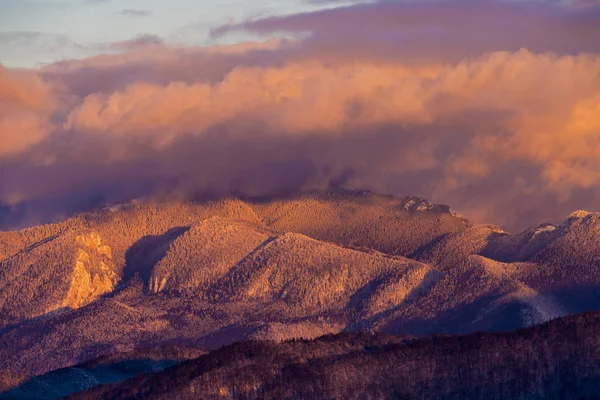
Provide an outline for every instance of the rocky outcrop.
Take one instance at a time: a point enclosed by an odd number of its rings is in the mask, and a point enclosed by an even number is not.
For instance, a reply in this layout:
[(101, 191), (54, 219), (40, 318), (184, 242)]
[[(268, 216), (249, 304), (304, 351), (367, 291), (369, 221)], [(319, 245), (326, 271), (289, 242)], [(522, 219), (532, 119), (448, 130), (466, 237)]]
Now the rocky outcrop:
[(70, 287), (63, 302), (63, 306), (77, 308), (82, 306), (113, 290), (118, 280), (114, 265), (112, 263), (112, 253), (110, 247), (103, 244), (99, 235), (93, 231), (87, 233), (83, 233), (76, 237), (76, 242), (77, 248), (75, 252), (74, 268), (72, 274)]

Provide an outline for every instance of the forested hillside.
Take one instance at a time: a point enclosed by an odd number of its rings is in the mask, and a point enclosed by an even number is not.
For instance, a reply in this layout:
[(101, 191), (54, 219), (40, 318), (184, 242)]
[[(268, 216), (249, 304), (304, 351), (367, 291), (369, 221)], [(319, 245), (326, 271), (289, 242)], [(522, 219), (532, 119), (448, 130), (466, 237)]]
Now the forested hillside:
[(410, 338), (378, 334), (357, 333), (328, 336), (312, 341), (292, 341), (279, 344), (271, 342), (240, 342), (158, 373), (144, 375), (113, 385), (109, 385), (75, 395), (71, 399), (124, 399), (128, 398), (179, 399), (283, 399), (360, 399), (369, 398), (392, 399), (571, 399), (596, 398), (600, 387), (600, 338), (597, 333), (600, 328), (600, 313), (595, 312), (557, 319), (539, 326), (507, 333), (476, 333), (463, 336), (434, 336), (423, 338)]

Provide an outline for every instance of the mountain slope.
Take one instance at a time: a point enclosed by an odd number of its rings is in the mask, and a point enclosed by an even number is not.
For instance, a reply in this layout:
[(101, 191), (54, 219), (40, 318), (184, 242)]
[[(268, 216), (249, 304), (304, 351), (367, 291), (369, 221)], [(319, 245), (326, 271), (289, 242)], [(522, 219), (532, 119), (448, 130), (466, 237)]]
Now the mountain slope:
[(470, 224), (465, 219), (460, 217), (447, 206), (432, 204), (423, 199), (412, 197), (397, 197), (380, 195), (366, 191), (331, 191), (327, 192), (310, 193), (288, 199), (255, 204), (254, 207), (266, 225), (283, 232), (296, 232), (320, 240), (331, 242), (346, 247), (368, 248), (389, 254), (407, 256), (442, 235), (459, 231)]
[(477, 254), (485, 254), (485, 252), (491, 245), (500, 241), (505, 237), (510, 236), (499, 228), (492, 225), (473, 225), (465, 228), (453, 233), (446, 234), (433, 241), (428, 245), (421, 248), (410, 256), (424, 262), (430, 263), (446, 270), (459, 266), (468, 260), (469, 256)]
[(102, 295), (112, 291), (117, 281), (117, 272), (112, 261), (111, 249), (103, 243), (98, 234), (92, 231), (70, 232), (38, 243), (0, 262), (0, 312), (2, 316), (0, 327), (27, 318), (32, 318), (63, 307), (77, 308), (90, 302)]
[(72, 367), (56, 370), (42, 376), (36, 377), (22, 383), (16, 388), (0, 395), (0, 399), (42, 399), (47, 400), (63, 398), (68, 395), (108, 383), (117, 383), (144, 373), (159, 371), (178, 364), (185, 360), (196, 358), (204, 354), (202, 350), (191, 348), (169, 347), (161, 348), (145, 348), (123, 353), (118, 353), (98, 358)]
[[(179, 286), (167, 282), (164, 289), (156, 292), (139, 280), (80, 309), (65, 309), (33, 319), (0, 333), (0, 368), (7, 368), (16, 373), (41, 373), (115, 351), (123, 351), (139, 345), (159, 345), (171, 341), (212, 348), (248, 337), (257, 337), (286, 339), (297, 333), (309, 338), (328, 332), (338, 332), (359, 315), (363, 316), (401, 305), (407, 296), (418, 288), (432, 271), (428, 266), (405, 259), (388, 257), (379, 253), (368, 254), (317, 241), (298, 234), (285, 234), (260, 245), (265, 237), (261, 228), (255, 231), (246, 223), (222, 219), (211, 219), (193, 228), (171, 244), (166, 256), (156, 266), (152, 276), (159, 276), (170, 265), (176, 275), (181, 269)], [(219, 254), (241, 259), (238, 263), (224, 262), (229, 271), (214, 270), (213, 264), (196, 265), (197, 257), (207, 252), (212, 263), (220, 261)], [(249, 244), (245, 250), (249, 253), (243, 257), (224, 251), (239, 244), (242, 235)], [(219, 246), (188, 246), (189, 242), (202, 244), (208, 232), (217, 237)], [(195, 286), (193, 291), (188, 290), (205, 268), (210, 272), (209, 279), (199, 281), (209, 284)], [(276, 328), (278, 324), (291, 327), (289, 331)], [(246, 240), (251, 237), (255, 238), (254, 244)], [(186, 253), (190, 258), (180, 257)]]
[[(427, 266), (404, 259), (392, 259), (379, 254), (368, 254), (343, 248), (314, 240), (299, 234), (287, 233), (272, 241), (240, 262), (232, 272), (218, 283), (213, 296), (231, 300), (236, 299), (267, 302), (280, 301), (299, 310), (310, 310), (314, 313), (326, 310), (342, 309), (351, 302), (351, 296), (366, 285), (374, 281), (379, 281), (393, 275), (402, 275), (413, 269), (429, 270)], [(408, 283), (407, 292), (420, 284), (420, 279), (414, 274), (415, 281)], [(402, 293), (396, 293), (397, 301), (401, 301)]]
[(182, 291), (189, 290), (197, 292), (207, 289), (256, 248), (271, 238), (270, 234), (267, 230), (246, 222), (212, 217), (193, 227), (173, 242), (168, 251), (152, 270), (149, 283), (151, 291), (156, 293), (165, 290), (173, 290)]

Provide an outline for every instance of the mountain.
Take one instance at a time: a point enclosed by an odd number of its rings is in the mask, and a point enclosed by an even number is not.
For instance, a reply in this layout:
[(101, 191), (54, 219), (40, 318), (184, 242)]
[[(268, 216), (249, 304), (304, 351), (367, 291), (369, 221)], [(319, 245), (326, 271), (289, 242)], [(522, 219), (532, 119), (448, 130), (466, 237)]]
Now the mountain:
[[(397, 198), (364, 192), (312, 193), (285, 201), (251, 204), (236, 200), (228, 200), (206, 203), (144, 205), (137, 203), (114, 206), (79, 216), (58, 224), (40, 226), (17, 232), (0, 232), (0, 303), (3, 307), (0, 327), (50, 312), (63, 307), (79, 307), (112, 290), (118, 282), (125, 283), (136, 273), (146, 282), (152, 273), (154, 278), (167, 273), (169, 263), (181, 262), (171, 283), (183, 273), (181, 265), (187, 264), (187, 279), (198, 272), (195, 267), (217, 257), (233, 258), (222, 265), (212, 262), (209, 273), (216, 273), (216, 269), (234, 265), (236, 260), (230, 250), (236, 249), (238, 258), (243, 257), (261, 243), (246, 237), (252, 228), (256, 230), (256, 238), (262, 241), (285, 232), (295, 232), (349, 247), (369, 249), (376, 243), (389, 254), (408, 254), (423, 241), (431, 240), (442, 232), (457, 230), (466, 223), (445, 210), (438, 212), (435, 206), (425, 202), (421, 205), (423, 212), (407, 211), (416, 204), (414, 198)], [(236, 234), (222, 231), (223, 238), (210, 238), (219, 228), (205, 220), (219, 217), (235, 220), (246, 225), (246, 232), (239, 232), (239, 241), (229, 236)], [(200, 252), (193, 256), (194, 246), (213, 240), (213, 253)], [(34, 296), (39, 304), (25, 304), (22, 310), (13, 300), (19, 298), (21, 303), (29, 303)], [(420, 221), (419, 228), (415, 229), (415, 220)], [(85, 251), (85, 240), (91, 247)], [(418, 239), (416, 244), (406, 244)], [(187, 249), (188, 253), (176, 254)]]
[(544, 224), (515, 235), (501, 237), (481, 254), (501, 260), (514, 260), (518, 261), (510, 264), (515, 277), (535, 290), (560, 300), (566, 310), (573, 313), (600, 308), (600, 213), (579, 211), (572, 214), (560, 225)]
[[(306, 399), (352, 399), (375, 398), (430, 399), (595, 399), (600, 389), (600, 370), (597, 365), (600, 354), (600, 312), (591, 312), (557, 319), (523, 330), (499, 333), (474, 333), (463, 336), (437, 335), (419, 338), (385, 334), (349, 333), (325, 336), (315, 340), (294, 340), (281, 343), (266, 341), (240, 342), (166, 369), (152, 372), (144, 371), (139, 376), (72, 394), (69, 399), (118, 399), (141, 398), (166, 399), (279, 399), (283, 398)], [(47, 382), (56, 372), (35, 379)]]
[(443, 235), (459, 232), (470, 223), (445, 205), (434, 205), (423, 199), (414, 197), (404, 197), (384, 196), (365, 191), (329, 191), (331, 192), (309, 194), (295, 198), (256, 204), (255, 208), (266, 225), (283, 232), (297, 232), (316, 239), (335, 243), (341, 246), (372, 249), (391, 255), (409, 256), (424, 245)]
[(577, 212), (558, 225), (546, 224), (511, 235), (494, 226), (474, 224), (444, 205), (434, 205), (421, 198), (384, 196), (366, 191), (336, 191), (304, 193), (278, 200), (249, 201), (230, 199), (200, 203), (125, 203), (90, 212), (56, 224), (43, 225), (16, 232), (0, 232), (0, 377), (9, 387), (37, 375), (79, 364), (102, 356), (164, 346), (182, 346), (210, 351), (241, 340), (253, 339), (281, 341), (296, 338), (312, 339), (327, 334), (363, 331), (406, 335), (451, 334), (518, 329), (572, 313), (599, 308), (600, 214)]
[[(245, 222), (213, 217), (188, 231), (177, 239), (148, 275), (150, 280), (144, 282), (137, 277), (131, 283), (81, 308), (66, 307), (33, 319), (5, 328), (0, 337), (0, 365), (20, 373), (37, 373), (83, 361), (90, 357), (117, 351), (125, 351), (138, 345), (156, 345), (171, 341), (212, 348), (251, 336), (267, 336), (270, 331), (281, 339), (282, 332), (276, 333), (276, 324), (285, 324), (288, 335), (302, 329), (309, 337), (332, 331), (339, 332), (351, 321), (372, 316), (388, 308), (400, 305), (432, 279), (436, 272), (426, 265), (399, 257), (392, 258), (380, 253), (370, 254), (315, 240), (299, 234), (287, 233), (276, 237), (266, 236), (264, 229), (254, 230)], [(203, 267), (191, 268), (201, 256), (208, 256)], [(40, 354), (45, 354), (41, 363)]]

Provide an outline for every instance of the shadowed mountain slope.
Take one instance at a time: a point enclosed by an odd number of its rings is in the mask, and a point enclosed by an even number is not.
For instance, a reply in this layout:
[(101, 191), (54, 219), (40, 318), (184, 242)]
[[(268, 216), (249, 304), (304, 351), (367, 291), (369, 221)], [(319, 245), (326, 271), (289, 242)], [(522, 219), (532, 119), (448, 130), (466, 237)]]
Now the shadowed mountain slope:
[(159, 371), (178, 364), (185, 360), (196, 358), (206, 353), (196, 348), (174, 347), (152, 348), (138, 349), (125, 353), (117, 353), (95, 359), (72, 367), (56, 370), (42, 376), (36, 377), (22, 383), (16, 388), (0, 395), (0, 399), (38, 399), (49, 400), (62, 398), (68, 395), (108, 383), (117, 383), (144, 373)]

